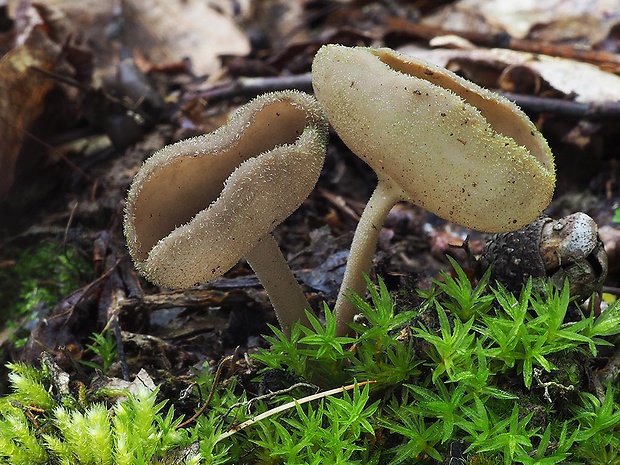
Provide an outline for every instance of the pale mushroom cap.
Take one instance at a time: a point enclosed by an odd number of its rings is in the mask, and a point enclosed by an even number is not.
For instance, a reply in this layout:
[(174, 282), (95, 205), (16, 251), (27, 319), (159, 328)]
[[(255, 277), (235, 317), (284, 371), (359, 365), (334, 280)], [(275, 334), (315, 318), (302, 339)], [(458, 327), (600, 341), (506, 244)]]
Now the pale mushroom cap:
[(212, 133), (182, 141), (165, 147), (146, 160), (132, 183), (128, 194), (125, 215), (125, 232), (129, 249), (138, 269), (152, 282), (165, 287), (188, 287), (218, 277), (233, 266), (305, 200), (315, 185), (322, 167), (327, 143), (327, 124), (323, 111), (313, 97), (297, 91), (283, 91), (260, 96), (239, 109), (227, 124)]
[(402, 200), (408, 200), (448, 220), (471, 228), (489, 232), (514, 230), (534, 220), (551, 200), (555, 184), (554, 161), (547, 143), (526, 115), (513, 103), (442, 68), (388, 49), (352, 48), (329, 44), (320, 49), (313, 62), (312, 79), (315, 92), (336, 132), (351, 150), (367, 162), (377, 173), (380, 179), (393, 183), (402, 190)]

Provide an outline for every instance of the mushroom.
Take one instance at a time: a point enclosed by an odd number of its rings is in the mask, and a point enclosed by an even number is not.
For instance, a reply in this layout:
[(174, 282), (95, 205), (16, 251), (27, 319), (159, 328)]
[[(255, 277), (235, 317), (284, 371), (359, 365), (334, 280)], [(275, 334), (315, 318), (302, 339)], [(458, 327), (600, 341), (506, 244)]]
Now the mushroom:
[(487, 232), (502, 232), (516, 229), (534, 220), (550, 202), (555, 184), (554, 159), (545, 140), (525, 114), (513, 103), (440, 67), (386, 48), (379, 49), (326, 45), (317, 52), (312, 67), (312, 81), (316, 97), (323, 106), (330, 122), (344, 143), (376, 172), (379, 182), (362, 215), (353, 239), (349, 260), (335, 308), (340, 335), (349, 332), (348, 325), (356, 311), (346, 297), (347, 292), (363, 293), (364, 289), (363, 273), (369, 272), (382, 223), (393, 205), (400, 201), (412, 202), (445, 219), (467, 227)]
[(273, 229), (299, 207), (315, 186), (323, 164), (327, 141), (327, 122), (321, 107), (311, 95), (295, 91), (280, 91), (259, 96), (239, 109), (226, 124), (212, 133), (181, 141), (165, 147), (147, 159), (135, 177), (128, 193), (125, 211), (125, 236), (137, 269), (150, 281), (162, 287), (185, 288), (209, 281), (223, 274), (244, 257), (266, 289), (284, 333), (289, 335), (291, 326), (296, 320), (308, 325), (305, 310), (312, 310), (271, 233)]

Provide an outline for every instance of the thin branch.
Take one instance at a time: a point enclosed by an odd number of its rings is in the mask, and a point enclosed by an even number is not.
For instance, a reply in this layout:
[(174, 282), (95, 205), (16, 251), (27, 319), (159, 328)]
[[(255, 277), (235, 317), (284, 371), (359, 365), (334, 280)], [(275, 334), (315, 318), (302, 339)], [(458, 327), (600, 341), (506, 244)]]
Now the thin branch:
[(542, 112), (555, 114), (562, 116), (593, 120), (612, 119), (620, 117), (620, 102), (614, 101), (595, 103), (588, 103), (533, 96), (529, 95), (506, 93), (501, 93), (507, 98), (514, 101), (518, 105), (526, 111)]
[(239, 348), (237, 347), (232, 355), (227, 356), (223, 358), (220, 362), (218, 366), (212, 386), (210, 391), (208, 397), (201, 408), (190, 418), (178, 425), (176, 428), (177, 429), (183, 428), (193, 422), (204, 413), (212, 400), (214, 395), (221, 376), (225, 365), (229, 367), (234, 366), (238, 357)]
[(310, 72), (305, 74), (285, 76), (249, 78), (251, 77), (241, 77), (234, 81), (208, 89), (199, 94), (198, 97), (212, 103), (237, 97), (243, 97), (250, 98), (263, 93), (283, 90), (288, 89), (295, 89), (308, 92), (312, 92), (311, 76)]
[(218, 427), (223, 423), (226, 417), (234, 410), (245, 405), (249, 413), (254, 403), (265, 400), (269, 400), (275, 397), (287, 394), (298, 388), (306, 387), (314, 389), (315, 393), (318, 393), (320, 389), (318, 386), (311, 384), (302, 382), (298, 382), (286, 388), (279, 390), (270, 392), (266, 394), (258, 396), (243, 402), (239, 402), (232, 405), (228, 408), (226, 412), (221, 418)]
[[(614, 101), (595, 103), (587, 103), (534, 96), (530, 95), (498, 92), (513, 101), (525, 111), (550, 113), (560, 116), (592, 120), (614, 119), (620, 117), (620, 102)], [(201, 98), (211, 103), (238, 97), (251, 98), (262, 93), (288, 89), (296, 89), (312, 93), (311, 73), (292, 76), (272, 77), (261, 77), (255, 78), (243, 77), (231, 82), (202, 91), (198, 96), (193, 95), (192, 98)]]
[(565, 58), (597, 65), (608, 71), (616, 73), (620, 72), (620, 55), (604, 51), (580, 49), (567, 45), (513, 38), (507, 33), (492, 34), (469, 31), (450, 30), (406, 21), (401, 18), (392, 17), (387, 20), (387, 24), (393, 31), (406, 34), (423, 39), (429, 40), (439, 36), (450, 35), (456, 35), (463, 38), (476, 45), (484, 47), (501, 48)]
[[(292, 401), (276, 407), (245, 421), (223, 433), (216, 439), (215, 444), (233, 435), (251, 425), (267, 418), (281, 412), (314, 400), (334, 395), (354, 388), (355, 384), (340, 387), (310, 395), (297, 400)], [(377, 381), (371, 380), (363, 382), (357, 383), (358, 388), (368, 384), (374, 383)]]

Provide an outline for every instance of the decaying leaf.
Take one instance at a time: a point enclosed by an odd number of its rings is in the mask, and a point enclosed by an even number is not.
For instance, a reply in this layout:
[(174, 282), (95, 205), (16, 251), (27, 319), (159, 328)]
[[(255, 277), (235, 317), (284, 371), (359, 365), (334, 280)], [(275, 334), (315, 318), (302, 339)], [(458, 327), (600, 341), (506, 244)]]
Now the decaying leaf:
[(304, 6), (305, 0), (207, 0), (209, 6), (235, 19), (261, 46), (272, 46), (283, 41), (288, 44), (292, 42), (308, 40), (307, 28), (303, 27), (309, 18)]
[[(112, 41), (118, 33), (122, 22), (122, 14), (121, 0), (45, 0), (44, 4), (47, 9), (62, 13), (73, 29), (72, 37), (76, 42), (87, 45), (92, 51), (96, 69), (112, 65), (117, 61), (118, 47), (113, 46)], [(20, 5), (25, 3), (29, 0), (7, 0), (9, 8), (9, 15), (15, 16)]]
[(250, 50), (249, 41), (244, 32), (240, 30), (230, 18), (209, 7), (204, 1), (192, 0), (181, 2), (172, 2), (165, 0), (128, 0), (123, 3), (125, 22), (125, 45), (129, 48), (138, 48), (153, 62), (176, 62), (184, 58), (190, 58), (193, 72), (198, 75), (211, 75), (220, 68), (219, 55), (246, 55)]
[[(616, 75), (602, 70), (596, 66), (586, 63), (543, 55), (535, 55), (527, 53), (502, 50), (502, 55), (508, 56), (512, 64), (506, 68), (500, 77), (500, 88), (510, 91), (523, 78), (521, 74), (515, 74), (519, 67), (524, 67), (547, 82), (552, 88), (561, 92), (566, 95), (575, 95), (574, 101), (583, 102), (607, 102), (620, 100), (620, 77)], [(495, 54), (500, 50), (491, 50), (490, 53)]]
[(534, 38), (544, 41), (559, 41), (580, 39), (582, 43), (592, 45), (603, 41), (620, 21), (620, 13), (617, 2), (605, 0), (462, 0), (439, 10), (436, 14), (425, 18), (424, 23), (449, 29), (491, 32), (506, 32), (516, 38)]
[(450, 69), (462, 71), (466, 76), (482, 85), (492, 88), (497, 88), (509, 92), (535, 94), (542, 80), (552, 89), (573, 97), (575, 101), (591, 103), (615, 101), (620, 101), (620, 76), (602, 70), (596, 66), (578, 61), (504, 49), (485, 49), (481, 48), (464, 50), (450, 49), (422, 50), (417, 48), (404, 47), (401, 51), (414, 55)]
[(103, 376), (99, 376), (93, 383), (91, 390), (99, 395), (113, 396), (118, 401), (127, 399), (127, 392), (136, 395), (141, 391), (154, 392), (156, 389), (156, 384), (146, 370), (142, 367), (132, 382), (117, 378), (110, 378)]
[[(48, 25), (41, 21), (34, 21), (18, 39), (18, 45), (0, 59), (0, 128), (0, 185), (0, 199), (5, 198), (14, 182), (16, 167), (22, 146), (29, 129), (41, 114), (44, 107), (44, 99), (56, 84), (54, 80), (36, 69), (62, 74), (67, 66), (61, 55), (61, 45), (50, 39)], [(30, 18), (38, 15), (32, 7)], [(19, 160), (27, 165), (29, 160)], [(23, 157), (28, 157), (32, 154), (24, 153)]]

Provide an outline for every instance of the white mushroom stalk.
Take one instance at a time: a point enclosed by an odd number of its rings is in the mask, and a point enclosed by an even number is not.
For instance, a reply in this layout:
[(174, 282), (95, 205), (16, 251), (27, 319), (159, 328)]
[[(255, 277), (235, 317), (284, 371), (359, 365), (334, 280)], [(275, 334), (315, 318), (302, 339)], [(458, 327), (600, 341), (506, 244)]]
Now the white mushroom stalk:
[(393, 205), (400, 201), (412, 202), (447, 220), (485, 232), (512, 231), (534, 220), (550, 202), (555, 184), (554, 161), (547, 143), (529, 119), (515, 104), (440, 67), (387, 49), (353, 48), (329, 44), (320, 49), (313, 62), (312, 79), (316, 97), (323, 106), (331, 124), (348, 147), (374, 169), (378, 177), (378, 184), (365, 209), (355, 233), (345, 275), (335, 308), (340, 335), (348, 332), (355, 310), (346, 297), (347, 292), (364, 293), (363, 273), (369, 273), (382, 224)]
[(130, 253), (139, 271), (148, 279), (159, 286), (171, 288), (185, 288), (204, 283), (220, 276), (245, 257), (266, 289), (284, 333), (289, 335), (291, 326), (296, 321), (309, 324), (304, 310), (312, 310), (271, 233), (273, 229), (298, 208), (314, 188), (323, 165), (327, 141), (327, 123), (322, 109), (313, 97), (297, 91), (283, 91), (262, 95), (240, 108), (226, 125), (211, 133), (166, 146), (146, 160), (134, 179), (128, 194), (125, 215), (125, 233)]

